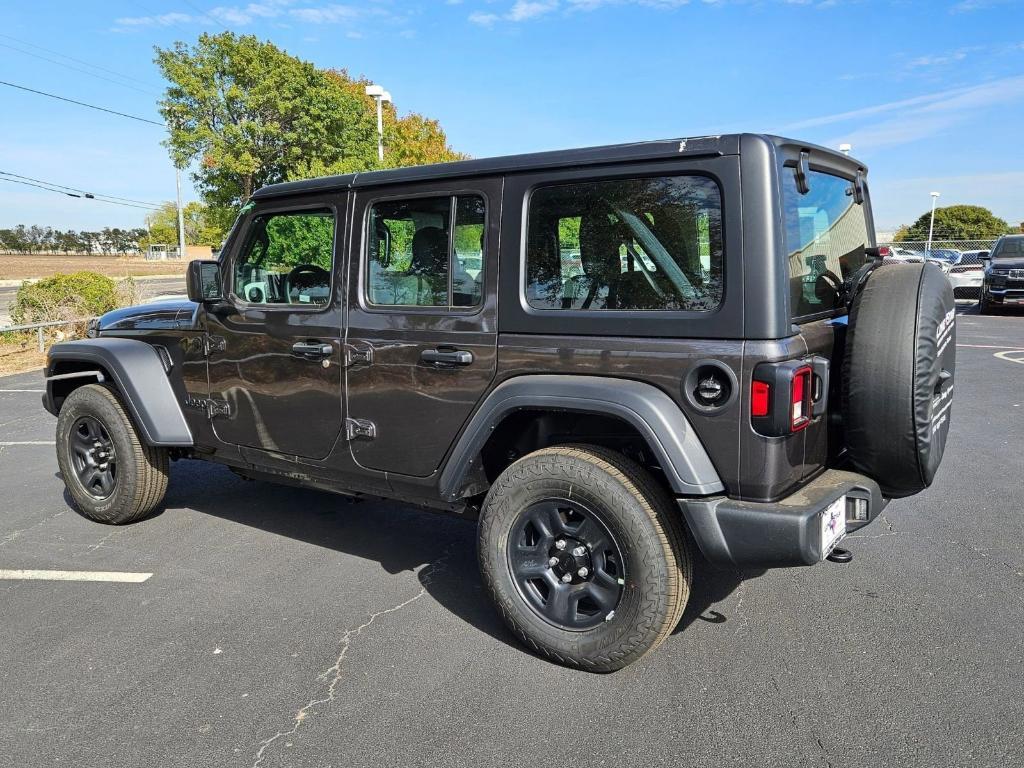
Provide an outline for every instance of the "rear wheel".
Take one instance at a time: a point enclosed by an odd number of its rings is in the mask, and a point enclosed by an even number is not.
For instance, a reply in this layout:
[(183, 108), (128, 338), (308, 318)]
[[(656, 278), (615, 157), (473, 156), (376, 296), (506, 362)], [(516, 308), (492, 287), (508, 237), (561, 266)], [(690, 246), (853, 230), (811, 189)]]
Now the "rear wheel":
[(167, 450), (148, 446), (143, 443), (117, 395), (105, 385), (91, 384), (76, 389), (64, 401), (57, 421), (56, 440), (58, 464), (66, 486), (78, 510), (88, 518), (108, 524), (127, 524), (150, 514), (162, 502), (168, 484), (169, 464)]
[(591, 446), (562, 446), (544, 449), (524, 457), (506, 469), (491, 488), (481, 513), (479, 528), (479, 558), (484, 581), (506, 624), (530, 647), (556, 662), (596, 671), (611, 671), (624, 667), (659, 645), (679, 622), (688, 599), (693, 567), (679, 517), (666, 493), (642, 467), (613, 451)]

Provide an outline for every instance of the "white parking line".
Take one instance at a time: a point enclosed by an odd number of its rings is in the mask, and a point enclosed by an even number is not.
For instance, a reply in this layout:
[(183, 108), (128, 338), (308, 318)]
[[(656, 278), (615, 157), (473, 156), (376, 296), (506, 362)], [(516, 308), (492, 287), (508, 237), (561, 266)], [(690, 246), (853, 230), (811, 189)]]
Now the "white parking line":
[(1003, 345), (966, 344), (958, 343), (956, 347), (987, 349), (997, 349), (1010, 351), (1014, 351), (1014, 348)]
[(51, 446), (55, 445), (55, 441), (0, 441), (0, 447), (2, 447), (32, 445), (38, 445)]
[[(1024, 350), (1016, 349), (1018, 350), (1008, 350), (994, 354), (995, 357), (1004, 360), (1020, 364), (1024, 364)], [(1011, 357), (1008, 355), (1015, 355), (1019, 357)]]
[(0, 389), (0, 393), (42, 393), (46, 391), (42, 389)]
[(35, 570), (0, 570), (0, 580), (37, 580), (60, 581), (110, 582), (129, 583), (142, 583), (149, 579), (153, 573), (85, 571)]

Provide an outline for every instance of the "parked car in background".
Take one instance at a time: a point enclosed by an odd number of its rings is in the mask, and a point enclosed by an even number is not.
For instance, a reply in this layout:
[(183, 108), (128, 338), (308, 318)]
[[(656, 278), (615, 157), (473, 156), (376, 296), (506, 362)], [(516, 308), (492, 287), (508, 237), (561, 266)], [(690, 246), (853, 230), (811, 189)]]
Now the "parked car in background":
[(1009, 302), (1024, 302), (1024, 235), (1006, 235), (997, 240), (984, 266), (983, 279), (979, 296), (979, 310), (983, 315)]
[(947, 275), (954, 290), (954, 298), (979, 298), (984, 275), (984, 260), (990, 255), (988, 250), (972, 250), (962, 252), (961, 257), (957, 263), (949, 268)]
[(883, 256), (886, 263), (920, 263), (924, 261), (924, 257), (922, 252), (900, 247), (890, 246), (888, 254)]
[(952, 249), (933, 249), (924, 251), (924, 256), (927, 261), (936, 263), (948, 272), (949, 268), (960, 263), (962, 256), (962, 252)]

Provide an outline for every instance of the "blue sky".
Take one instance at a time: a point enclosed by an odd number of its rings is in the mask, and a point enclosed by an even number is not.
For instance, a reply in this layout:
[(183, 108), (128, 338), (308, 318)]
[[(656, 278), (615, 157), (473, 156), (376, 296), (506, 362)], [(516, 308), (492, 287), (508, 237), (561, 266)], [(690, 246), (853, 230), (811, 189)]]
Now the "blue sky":
[[(260, 0), (231, 4), (208, 0), (39, 0), (31, 3), (6, 3), (0, 13), (0, 79), (156, 120), (156, 101), (163, 85), (152, 61), (154, 47), (225, 29), (255, 34), (319, 65), (366, 75), (388, 87), (400, 112), (415, 111), (439, 118), (455, 148), (477, 156), (732, 131), (773, 131), (832, 146), (850, 141), (855, 155), (867, 163), (879, 230), (909, 222), (930, 206), (929, 191), (941, 191), (941, 204), (977, 203), (1016, 223), (1024, 219), (1024, 0), (461, 0), (409, 2), (370, 0), (345, 4), (312, 0)], [(175, 179), (157, 128), (0, 86), (0, 170), (111, 195), (150, 201), (172, 199)], [(57, 195), (0, 181), (0, 226), (34, 223), (81, 229), (140, 225), (145, 211)], [(195, 194), (186, 182), (186, 200)]]

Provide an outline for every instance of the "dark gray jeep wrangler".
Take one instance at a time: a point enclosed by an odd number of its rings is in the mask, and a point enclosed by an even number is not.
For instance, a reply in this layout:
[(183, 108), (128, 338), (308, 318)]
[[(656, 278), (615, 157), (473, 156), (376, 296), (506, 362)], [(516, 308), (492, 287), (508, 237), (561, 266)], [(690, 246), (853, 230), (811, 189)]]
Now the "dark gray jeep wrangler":
[(530, 647), (559, 662), (602, 671), (620, 668), (655, 648), (678, 623), (688, 598), (696, 546), (706, 561), (736, 567), (808, 565), (838, 556), (836, 542), (876, 517), (889, 499), (917, 493), (933, 482), (949, 429), (954, 367), (954, 302), (942, 270), (931, 264), (879, 265), (864, 166), (824, 148), (771, 136), (729, 135), (595, 148), (366, 173), (269, 186), (246, 203), (218, 261), (190, 263), (187, 300), (108, 312), (90, 328), (89, 339), (55, 345), (48, 358), (45, 407), (57, 417), (57, 455), (68, 491), (83, 515), (115, 525), (140, 519), (162, 503), (172, 458), (221, 462), (246, 477), (399, 500), (479, 518), (479, 566), (504, 621)]

